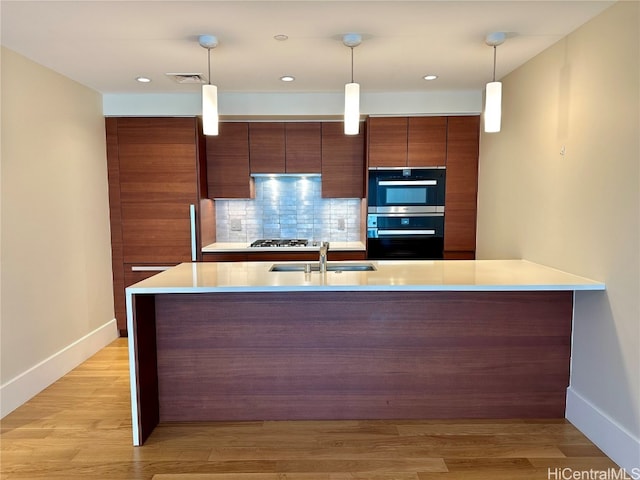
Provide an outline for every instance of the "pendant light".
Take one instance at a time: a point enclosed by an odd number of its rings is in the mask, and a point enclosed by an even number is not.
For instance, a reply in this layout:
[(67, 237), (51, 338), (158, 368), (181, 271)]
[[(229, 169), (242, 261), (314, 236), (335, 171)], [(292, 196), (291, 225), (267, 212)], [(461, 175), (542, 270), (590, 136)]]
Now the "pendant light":
[(344, 131), (345, 135), (356, 135), (359, 133), (360, 113), (359, 102), (360, 98), (360, 85), (353, 80), (353, 49), (361, 44), (361, 35), (357, 34), (347, 34), (343, 36), (343, 44), (351, 49), (351, 82), (345, 85), (345, 99), (344, 122)]
[(501, 111), (502, 89), (502, 83), (495, 80), (496, 66), (497, 46), (504, 43), (506, 36), (504, 32), (496, 32), (487, 35), (485, 42), (488, 46), (492, 46), (494, 51), (493, 72), (493, 81), (486, 84), (485, 97), (484, 128), (485, 132), (490, 133), (500, 132), (501, 126)]
[(209, 135), (213, 136), (218, 135), (218, 113), (217, 86), (211, 84), (211, 49), (215, 48), (218, 44), (217, 36), (211, 35), (201, 35), (199, 38), (199, 44), (208, 51), (208, 83), (202, 86), (202, 107), (203, 129), (204, 135)]

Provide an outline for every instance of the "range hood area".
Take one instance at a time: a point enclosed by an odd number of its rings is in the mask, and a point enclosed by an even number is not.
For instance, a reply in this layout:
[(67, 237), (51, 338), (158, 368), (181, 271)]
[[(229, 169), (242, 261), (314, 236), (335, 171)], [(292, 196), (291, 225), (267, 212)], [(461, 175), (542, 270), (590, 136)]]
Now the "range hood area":
[(361, 240), (361, 210), (362, 202), (360, 198), (333, 199), (321, 198), (321, 176), (317, 174), (253, 174), (255, 181), (255, 199), (215, 199), (216, 235), (216, 242), (227, 242), (250, 243), (259, 238), (299, 238), (340, 242), (356, 242)]
[(310, 178), (314, 177), (321, 178), (321, 174), (317, 173), (251, 173), (250, 176), (254, 178), (277, 178), (281, 177), (300, 178)]

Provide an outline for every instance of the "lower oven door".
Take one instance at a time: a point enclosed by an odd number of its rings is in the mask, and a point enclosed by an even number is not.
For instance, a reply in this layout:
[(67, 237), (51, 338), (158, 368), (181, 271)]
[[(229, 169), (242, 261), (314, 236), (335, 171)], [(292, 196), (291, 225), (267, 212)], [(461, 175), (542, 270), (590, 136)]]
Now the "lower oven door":
[(418, 260), (443, 259), (443, 247), (444, 243), (442, 237), (433, 237), (425, 238), (409, 236), (396, 236), (371, 239), (367, 240), (367, 259), (378, 260), (393, 259)]
[(378, 215), (368, 215), (367, 255), (369, 259), (442, 259), (444, 246), (444, 215), (438, 214), (413, 215), (409, 216), (399, 215)]

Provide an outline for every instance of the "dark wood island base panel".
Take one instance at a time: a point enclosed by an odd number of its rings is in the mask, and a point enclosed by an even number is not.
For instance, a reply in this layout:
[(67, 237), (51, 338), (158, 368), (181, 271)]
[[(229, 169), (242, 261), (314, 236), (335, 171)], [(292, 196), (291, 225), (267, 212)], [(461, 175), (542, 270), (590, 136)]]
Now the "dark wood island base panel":
[[(134, 328), (137, 376), (139, 382), (138, 423), (143, 443), (158, 422), (315, 419), (544, 418), (563, 418), (569, 375), (573, 291), (416, 292), (386, 291), (342, 292), (321, 292), (217, 293), (133, 295)], [(155, 331), (155, 346), (149, 338), (140, 342)]]

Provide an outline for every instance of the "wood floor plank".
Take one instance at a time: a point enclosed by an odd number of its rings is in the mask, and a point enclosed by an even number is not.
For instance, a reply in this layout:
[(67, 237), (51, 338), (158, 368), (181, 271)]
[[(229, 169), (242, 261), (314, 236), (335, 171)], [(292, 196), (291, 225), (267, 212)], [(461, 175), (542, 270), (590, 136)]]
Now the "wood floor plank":
[(607, 457), (599, 448), (592, 444), (571, 444), (569, 445), (559, 445), (558, 449), (559, 448), (563, 453), (566, 457)]
[(363, 460), (326, 460), (312, 458), (305, 460), (297, 460), (276, 461), (276, 471), (284, 473), (305, 472), (325, 472), (329, 473), (348, 472), (365, 472), (375, 474), (381, 473), (402, 472), (447, 472), (447, 466), (442, 458), (398, 459)]
[(611, 468), (617, 468), (616, 464), (607, 457), (597, 456), (591, 456), (587, 457), (576, 457), (554, 458), (534, 458), (529, 460), (534, 467), (545, 469), (550, 468), (554, 469), (557, 468), (561, 469), (568, 468), (575, 470), (588, 470), (592, 469), (597, 470), (605, 470)]
[(329, 474), (307, 473), (289, 474), (285, 476), (278, 474), (247, 473), (249, 474), (158, 474), (153, 476), (152, 480), (331, 480)]
[(377, 474), (369, 472), (363, 473), (314, 473), (260, 474), (177, 474), (162, 474), (154, 475), (153, 480), (418, 480), (418, 475), (413, 473), (394, 472)]
[(484, 458), (452, 459), (446, 458), (445, 461), (449, 471), (445, 474), (419, 474), (420, 480), (507, 480), (515, 479), (524, 480), (538, 480), (547, 476), (540, 477), (538, 471), (530, 464), (526, 458)]
[(565, 419), (353, 420), (340, 421), (173, 423), (160, 424), (143, 447), (132, 447), (127, 347), (126, 339), (119, 339), (0, 421), (0, 477), (4, 480), (336, 480), (536, 480), (547, 478), (549, 468), (570, 468), (574, 470), (615, 468), (615, 464)]

